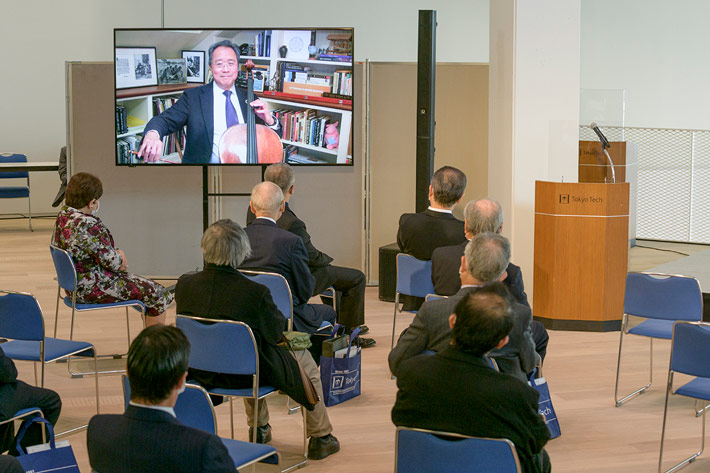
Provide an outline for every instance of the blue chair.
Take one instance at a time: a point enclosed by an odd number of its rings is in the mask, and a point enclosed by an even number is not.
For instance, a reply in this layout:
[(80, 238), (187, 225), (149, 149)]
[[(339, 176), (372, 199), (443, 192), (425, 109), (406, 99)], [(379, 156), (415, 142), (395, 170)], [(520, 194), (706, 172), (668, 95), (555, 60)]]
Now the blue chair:
[[(26, 171), (4, 172), (0, 171), (0, 179), (26, 179), (26, 186), (0, 186), (0, 199), (28, 198), (28, 207), (29, 227), (32, 232), (32, 216), (31, 211), (30, 184), (29, 173)], [(27, 162), (27, 157), (23, 154), (0, 154), (0, 163), (23, 163)]]
[[(129, 316), (128, 307), (132, 307), (141, 313), (141, 318), (145, 329), (145, 306), (142, 301), (136, 300), (121, 301), (112, 303), (92, 304), (76, 303), (77, 273), (71, 256), (66, 250), (50, 245), (50, 251), (57, 275), (58, 287), (55, 316), (54, 335), (57, 336), (59, 301), (63, 300), (64, 304), (72, 309), (70, 332), (70, 340), (73, 340), (74, 320), (76, 312), (83, 312), (124, 307), (126, 312), (127, 336), (127, 342), (129, 347), (131, 342)], [(79, 377), (88, 374), (95, 374), (91, 372), (72, 372), (70, 360), (67, 366), (71, 375)], [(126, 354), (110, 354), (108, 355), (99, 355), (98, 358), (121, 358)], [(102, 374), (126, 372), (124, 370), (107, 370), (98, 372)], [(71, 296), (60, 297), (62, 289), (70, 292)]]
[(425, 302), (437, 300), (440, 300), (448, 298), (448, 296), (439, 295), (430, 293), (425, 296)]
[[(253, 281), (269, 288), (273, 300), (275, 304), (288, 321), (288, 331), (293, 330), (293, 299), (289, 283), (283, 275), (277, 273), (251, 270), (240, 270), (240, 272)], [(330, 332), (334, 326), (329, 322), (323, 321), (317, 332), (326, 331)]]
[(435, 293), (431, 277), (431, 260), (418, 260), (410, 255), (401, 253), (397, 255), (397, 280), (395, 298), (392, 335), (391, 350), (394, 346), (397, 314), (402, 312), (400, 308), (399, 300), (400, 294), (424, 298), (429, 294)]
[(437, 471), (515, 473), (521, 473), (521, 468), (515, 447), (510, 440), (471, 437), (458, 434), (403, 427), (398, 427), (396, 433), (395, 458), (395, 472), (406, 473), (427, 473)]
[[(198, 385), (188, 383), (185, 387), (185, 391), (178, 396), (174, 410), (177, 418), (183, 425), (202, 430), (215, 435), (219, 435), (214, 407), (207, 391)], [(257, 462), (278, 464), (280, 459), (276, 448), (269, 445), (259, 444), (230, 439), (220, 438), (238, 469), (243, 468)], [(125, 407), (127, 408), (130, 400), (130, 384), (127, 376), (123, 375), (122, 380)]]
[[(93, 345), (86, 342), (49, 338), (45, 337), (44, 320), (40, 305), (32, 294), (16, 292), (0, 291), (0, 336), (12, 340), (2, 345), (2, 349), (9, 358), (16, 360), (32, 361), (41, 365), (41, 377), (40, 386), (44, 388), (45, 364), (75, 356), (89, 356), (93, 358), (96, 371), (96, 351)], [(98, 375), (95, 379), (96, 401), (97, 414), (99, 411)], [(37, 374), (35, 365), (35, 384), (37, 384)]]
[[(253, 416), (253, 425), (257, 426), (258, 406), (257, 401), (277, 392), (273, 386), (259, 385), (259, 358), (256, 342), (249, 326), (241, 322), (226, 320), (218, 320), (188, 316), (177, 314), (176, 326), (182, 330), (190, 342), (190, 368), (230, 375), (252, 375), (252, 388), (236, 389), (214, 388), (208, 393), (229, 398), (231, 433), (234, 439), (234, 425), (233, 398), (238, 397), (252, 399), (254, 403)], [(303, 443), (304, 457), (301, 464), (305, 464), (307, 449), (305, 410), (301, 408), (303, 419)], [(256, 443), (257, 428), (253, 428), (252, 442)]]
[[(707, 361), (710, 356), (710, 323), (677, 321), (673, 327), (671, 354), (668, 376), (659, 457), (658, 472), (662, 471), (662, 461), (668, 410), (668, 402), (671, 394), (680, 395), (704, 401), (707, 405), (710, 401), (710, 365)], [(705, 440), (705, 410), (703, 410), (701, 447), (699, 451), (666, 471), (666, 473), (673, 471), (693, 461), (704, 452)], [(675, 373), (696, 377), (673, 391), (673, 379)]]
[[(645, 392), (652, 385), (653, 359), (653, 338), (670, 340), (672, 337), (673, 325), (676, 320), (697, 321), (702, 320), (703, 304), (702, 293), (698, 281), (692, 277), (653, 273), (631, 272), (627, 274), (624, 303), (624, 311), (621, 328), (615, 387), (615, 404), (618, 408), (625, 402)], [(622, 355), (622, 346), (625, 334), (639, 335), (650, 338), (649, 380), (646, 385), (621, 398), (619, 396), (620, 367)], [(632, 327), (629, 327), (629, 315), (647, 319)]]
[[(12, 417), (5, 420), (0, 421), (0, 425), (20, 420), (27, 418), (28, 419), (37, 416), (44, 417), (44, 416), (40, 408), (32, 407), (18, 410)], [(42, 429), (42, 438), (43, 444), (46, 440), (46, 434), (45, 429)]]

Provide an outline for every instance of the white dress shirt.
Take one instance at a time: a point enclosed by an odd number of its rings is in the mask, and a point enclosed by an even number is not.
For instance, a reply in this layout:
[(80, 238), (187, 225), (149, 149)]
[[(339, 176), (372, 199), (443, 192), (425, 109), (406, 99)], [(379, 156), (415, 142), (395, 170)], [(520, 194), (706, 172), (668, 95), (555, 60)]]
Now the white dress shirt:
[[(224, 90), (220, 88), (217, 84), (213, 82), (213, 111), (214, 117), (213, 122), (214, 126), (213, 137), (213, 151), (210, 159), (210, 163), (219, 163), (219, 144), (221, 137), (227, 129), (226, 118), (226, 98), (224, 94)], [(235, 86), (232, 85), (230, 99), (236, 110), (238, 119), (240, 124), (244, 124), (245, 120), (242, 113), (242, 109), (238, 102)]]

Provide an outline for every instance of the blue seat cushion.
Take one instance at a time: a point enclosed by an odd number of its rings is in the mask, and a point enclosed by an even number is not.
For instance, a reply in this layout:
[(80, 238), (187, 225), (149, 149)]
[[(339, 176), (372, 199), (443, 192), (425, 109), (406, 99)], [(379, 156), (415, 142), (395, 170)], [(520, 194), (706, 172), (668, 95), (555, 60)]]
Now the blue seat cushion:
[[(140, 309), (135, 306), (140, 306), (145, 313), (145, 306), (143, 302), (138, 300), (130, 300), (126, 301), (120, 301), (112, 303), (91, 304), (83, 303), (76, 303), (76, 311), (91, 310), (95, 310), (119, 307), (132, 306), (136, 310), (140, 311)], [(63, 300), (68, 307), (72, 307), (72, 302), (70, 297), (66, 296)]]
[(673, 326), (674, 320), (666, 320), (650, 319), (642, 322), (627, 331), (628, 333), (637, 335), (670, 340), (672, 337)]
[[(208, 390), (210, 394), (227, 396), (246, 397), (252, 397), (253, 393), (251, 388), (238, 389), (218, 388)], [(259, 386), (258, 391), (258, 397), (260, 398), (273, 392), (277, 390), (271, 386)]]
[(258, 458), (266, 457), (259, 461), (267, 463), (278, 464), (278, 457), (276, 454), (276, 448), (267, 444), (258, 444), (230, 439), (221, 438), (222, 442), (227, 449), (236, 467), (239, 468), (244, 465), (253, 461)]
[[(84, 342), (50, 338), (45, 338), (45, 346), (44, 361), (48, 362), (71, 355), (82, 356), (93, 356), (93, 347), (90, 343)], [(16, 360), (35, 361), (40, 361), (40, 354), (39, 341), (33, 341), (13, 340), (2, 345), (2, 349), (8, 357)]]
[(0, 198), (27, 198), (30, 196), (30, 192), (29, 188), (25, 186), (26, 187), (0, 187)]
[(710, 378), (696, 378), (676, 389), (675, 393), (678, 394), (707, 401), (710, 400)]

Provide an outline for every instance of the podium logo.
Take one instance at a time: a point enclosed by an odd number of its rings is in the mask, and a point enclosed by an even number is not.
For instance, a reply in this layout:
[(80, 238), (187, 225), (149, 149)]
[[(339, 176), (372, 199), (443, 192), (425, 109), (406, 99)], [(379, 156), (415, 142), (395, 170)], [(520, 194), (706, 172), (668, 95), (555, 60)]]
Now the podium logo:
[(561, 204), (569, 204), (570, 202), (570, 195), (568, 194), (560, 194), (559, 198)]

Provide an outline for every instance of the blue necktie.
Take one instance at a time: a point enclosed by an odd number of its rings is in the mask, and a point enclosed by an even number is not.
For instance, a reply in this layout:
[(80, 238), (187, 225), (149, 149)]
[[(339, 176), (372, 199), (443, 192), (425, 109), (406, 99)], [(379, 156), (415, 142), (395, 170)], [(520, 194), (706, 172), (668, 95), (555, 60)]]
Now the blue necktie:
[(226, 102), (225, 107), (227, 128), (238, 124), (239, 122), (235, 108), (233, 104), (230, 99), (231, 90), (227, 90), (222, 93), (226, 96)]

